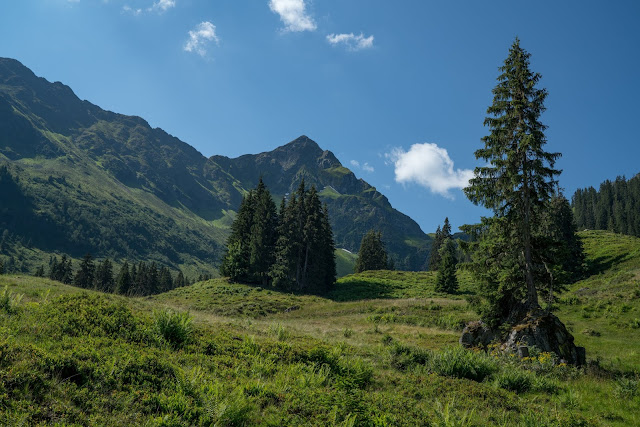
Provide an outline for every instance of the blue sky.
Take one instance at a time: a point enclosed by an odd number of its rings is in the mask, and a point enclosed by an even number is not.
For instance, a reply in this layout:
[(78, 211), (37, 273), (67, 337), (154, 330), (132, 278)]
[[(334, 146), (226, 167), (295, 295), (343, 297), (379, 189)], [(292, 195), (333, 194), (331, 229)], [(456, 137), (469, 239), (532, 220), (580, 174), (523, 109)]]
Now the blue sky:
[(78, 96), (111, 111), (139, 116), (196, 147), (204, 155), (220, 154), (230, 156), (267, 151), (305, 134), (336, 154), (343, 164), (388, 196), (393, 206), (415, 219), (429, 233), (448, 215), (453, 226), (477, 221), (486, 211), (471, 204), (460, 190), (470, 170), (479, 164), (473, 156), (487, 130), (482, 125), (501, 64), (516, 35), (531, 54), (532, 68), (543, 76), (540, 86), (549, 90), (543, 122), (547, 125), (548, 150), (562, 152), (560, 184), (569, 196), (577, 189), (625, 174), (629, 178), (640, 171), (640, 135), (636, 126), (640, 121), (640, 1), (513, 1), (251, 0), (22, 0), (1, 2), (0, 11), (0, 56), (16, 58), (40, 76), (69, 85)]

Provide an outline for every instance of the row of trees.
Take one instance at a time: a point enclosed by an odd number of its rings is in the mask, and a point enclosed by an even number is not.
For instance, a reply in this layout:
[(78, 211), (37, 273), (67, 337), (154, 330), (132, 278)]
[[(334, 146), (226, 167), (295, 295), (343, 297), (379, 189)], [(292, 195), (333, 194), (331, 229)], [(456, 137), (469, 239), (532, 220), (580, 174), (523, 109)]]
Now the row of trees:
[(572, 203), (577, 225), (580, 229), (601, 229), (640, 237), (640, 175), (627, 180), (623, 177), (617, 177), (615, 181), (607, 180), (601, 184), (598, 191), (592, 187), (577, 190), (573, 196)]
[[(96, 263), (91, 254), (86, 254), (81, 261), (78, 270), (74, 272), (71, 259), (63, 254), (60, 260), (55, 256), (50, 258), (48, 275), (50, 279), (83, 288), (126, 295), (134, 295), (139, 296), (155, 294), (168, 291), (175, 288), (190, 285), (192, 282), (185, 278), (181, 270), (174, 276), (168, 268), (164, 266), (158, 267), (156, 263), (148, 263), (142, 262), (129, 264), (126, 260), (121, 266), (116, 276), (112, 261), (107, 258)], [(44, 267), (40, 266), (36, 272), (36, 276), (45, 277)], [(208, 279), (202, 275), (200, 279)]]
[(315, 187), (306, 190), (303, 178), (296, 192), (288, 198), (283, 198), (279, 211), (277, 211), (269, 190), (260, 178), (258, 186), (244, 197), (232, 226), (232, 230), (227, 242), (227, 249), (220, 267), (220, 273), (234, 281), (271, 285), (280, 289), (322, 293), (328, 291), (334, 284), (336, 275), (335, 254), (335, 247), (326, 204), (323, 208)]

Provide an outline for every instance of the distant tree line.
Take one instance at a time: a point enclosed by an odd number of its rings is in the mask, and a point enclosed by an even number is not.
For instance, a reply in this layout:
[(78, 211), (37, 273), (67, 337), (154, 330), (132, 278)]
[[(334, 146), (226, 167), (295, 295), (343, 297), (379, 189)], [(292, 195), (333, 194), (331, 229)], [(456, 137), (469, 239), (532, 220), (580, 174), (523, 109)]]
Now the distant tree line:
[(617, 177), (615, 181), (606, 180), (600, 186), (598, 191), (592, 187), (577, 190), (572, 199), (572, 206), (576, 222), (579, 229), (594, 229), (607, 230), (618, 233), (640, 237), (640, 174), (628, 180), (623, 177)]
[[(147, 263), (143, 262), (135, 263), (124, 262), (116, 275), (112, 261), (108, 258), (96, 263), (92, 255), (88, 253), (82, 259), (78, 269), (74, 272), (71, 259), (63, 254), (60, 260), (56, 255), (50, 258), (47, 277), (53, 280), (83, 288), (124, 295), (140, 296), (149, 295), (165, 292), (172, 289), (189, 285), (194, 282), (185, 277), (180, 270), (174, 276), (166, 265), (158, 267), (155, 262)], [(42, 265), (37, 270), (35, 275), (39, 277), (45, 277), (45, 269)], [(207, 280), (212, 277), (208, 275), (201, 275), (197, 281)]]
[(303, 179), (295, 193), (283, 199), (278, 212), (268, 189), (260, 178), (259, 184), (244, 197), (232, 226), (232, 230), (227, 242), (227, 249), (220, 267), (220, 273), (234, 281), (274, 286), (279, 289), (321, 293), (329, 290), (335, 282), (336, 270), (334, 250), (335, 246), (326, 205), (322, 206), (316, 188), (307, 189)]

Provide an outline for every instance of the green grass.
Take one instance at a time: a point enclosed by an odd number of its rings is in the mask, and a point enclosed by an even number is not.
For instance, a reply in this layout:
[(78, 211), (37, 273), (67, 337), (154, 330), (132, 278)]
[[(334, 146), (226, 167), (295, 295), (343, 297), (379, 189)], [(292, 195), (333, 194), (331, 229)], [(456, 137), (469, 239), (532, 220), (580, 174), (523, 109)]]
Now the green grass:
[(340, 278), (333, 292), (325, 297), (287, 293), (214, 279), (152, 297), (126, 298), (81, 290), (52, 281), (24, 276), (0, 276), (0, 425), (32, 424), (89, 425), (550, 425), (640, 425), (639, 353), (638, 329), (625, 323), (638, 316), (637, 276), (639, 240), (600, 232), (582, 233), (594, 275), (571, 286), (558, 307), (559, 317), (570, 325), (579, 344), (586, 345), (588, 358), (601, 360), (585, 369), (554, 365), (551, 356), (534, 352), (526, 361), (507, 355), (465, 351), (457, 346), (461, 323), (474, 317), (464, 297), (473, 292), (472, 278), (460, 272), (461, 292), (451, 296), (434, 292), (434, 273), (370, 272)]
[(336, 259), (337, 278), (343, 277), (350, 274), (353, 274), (356, 261), (357, 255), (347, 251), (343, 249), (336, 249), (335, 253)]
[(569, 290), (561, 296), (558, 306), (558, 314), (576, 338), (576, 344), (587, 347), (588, 357), (601, 360), (604, 365), (629, 370), (640, 369), (640, 291), (640, 239), (630, 236), (616, 234), (604, 231), (585, 231), (581, 233), (591, 276), (572, 285)]

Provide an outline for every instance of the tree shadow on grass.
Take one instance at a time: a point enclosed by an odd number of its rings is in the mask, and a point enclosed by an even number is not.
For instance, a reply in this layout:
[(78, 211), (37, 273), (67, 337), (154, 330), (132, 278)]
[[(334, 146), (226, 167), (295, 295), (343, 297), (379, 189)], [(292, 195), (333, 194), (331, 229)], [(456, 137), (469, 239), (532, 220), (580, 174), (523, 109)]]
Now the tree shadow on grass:
[(602, 256), (597, 258), (586, 261), (586, 271), (587, 275), (593, 275), (598, 274), (610, 269), (615, 265), (623, 261), (627, 256), (626, 254), (623, 254), (613, 257)]
[(342, 302), (363, 300), (370, 299), (383, 299), (392, 297), (391, 288), (388, 284), (362, 280), (352, 280), (347, 283), (343, 283), (339, 285), (325, 296), (334, 302)]

